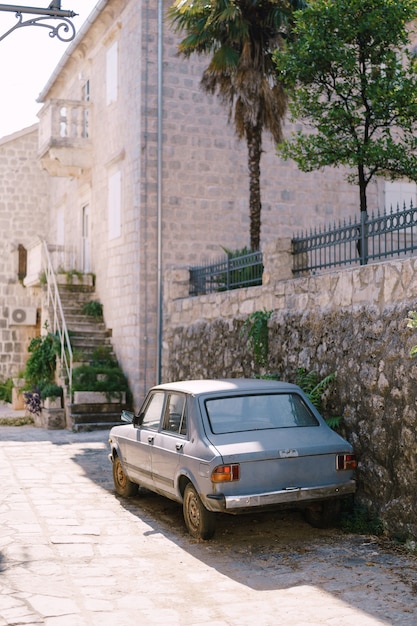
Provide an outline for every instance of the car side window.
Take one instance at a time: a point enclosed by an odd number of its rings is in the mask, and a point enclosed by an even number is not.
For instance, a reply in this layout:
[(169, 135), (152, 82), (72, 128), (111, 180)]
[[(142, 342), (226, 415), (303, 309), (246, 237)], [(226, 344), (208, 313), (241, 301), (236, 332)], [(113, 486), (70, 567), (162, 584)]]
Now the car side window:
[(182, 435), (186, 435), (187, 431), (186, 418), (186, 399), (185, 395), (173, 393), (169, 393), (167, 398), (162, 429), (169, 432)]
[(165, 396), (164, 392), (154, 392), (151, 396), (146, 406), (144, 411), (144, 415), (142, 423), (142, 427), (153, 429), (158, 429), (161, 421), (161, 417), (164, 404), (164, 400)]

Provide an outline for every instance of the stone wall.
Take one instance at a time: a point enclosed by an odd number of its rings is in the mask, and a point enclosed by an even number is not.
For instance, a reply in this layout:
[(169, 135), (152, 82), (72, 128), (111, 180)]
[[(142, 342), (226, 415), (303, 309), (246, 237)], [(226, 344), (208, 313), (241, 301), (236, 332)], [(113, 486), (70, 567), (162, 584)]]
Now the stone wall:
[(186, 297), (188, 271), (179, 269), (171, 270), (171, 291), (165, 317), (164, 338), (164, 380), (187, 378), (252, 376), (259, 372), (241, 331), (244, 322), (251, 312), (265, 308), (274, 311), (269, 323), (269, 362), (266, 369), (277, 374), (280, 379), (294, 382), (298, 367), (315, 370), (322, 376), (336, 372), (336, 383), (323, 408), (327, 414), (343, 415), (341, 432), (354, 446), (358, 456), (358, 499), (375, 510), (391, 535), (417, 537), (417, 516), (415, 508), (417, 481), (417, 362), (409, 358), (409, 350), (417, 341), (417, 335), (407, 328), (407, 311), (417, 308), (417, 258), (390, 261), (321, 275), (293, 279), (288, 277), (289, 240), (267, 245), (264, 250), (265, 270), (263, 286), (191, 298)]
[(40, 170), (36, 160), (37, 146), (37, 127), (34, 126), (0, 139), (0, 380), (15, 377), (25, 364), (27, 357), (27, 346), (30, 338), (39, 333), (39, 328), (23, 324), (15, 324), (13, 318), (13, 311), (25, 309), (40, 309), (40, 299), (31, 289), (25, 288), (18, 275), (19, 263), (19, 244), (28, 250), (35, 236), (44, 234), (45, 230), (46, 207), (48, 199), (46, 176)]

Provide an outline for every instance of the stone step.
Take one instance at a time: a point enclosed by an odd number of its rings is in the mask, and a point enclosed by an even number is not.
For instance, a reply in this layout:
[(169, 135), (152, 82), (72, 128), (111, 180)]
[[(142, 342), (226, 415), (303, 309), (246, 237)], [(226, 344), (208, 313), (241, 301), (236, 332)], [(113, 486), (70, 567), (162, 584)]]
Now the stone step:
[(86, 349), (90, 348), (92, 349), (96, 348), (100, 346), (111, 346), (111, 342), (109, 337), (97, 337), (85, 336), (87, 337), (79, 336), (71, 336), (71, 347), (78, 349)]
[[(63, 311), (67, 327), (70, 332), (70, 338), (72, 349), (82, 355), (81, 362), (87, 364), (91, 362), (94, 351), (101, 347), (109, 348), (109, 356), (115, 358), (111, 341), (111, 331), (108, 331), (102, 319), (96, 319), (83, 313), (82, 308), (84, 303), (94, 300), (94, 288), (83, 288), (73, 285), (60, 285), (59, 289)], [(114, 425), (122, 424), (120, 417), (122, 411), (131, 408), (126, 404), (118, 401), (118, 396), (115, 402), (110, 403), (105, 400), (101, 403), (87, 403), (83, 404), (71, 402), (65, 389), (65, 408), (67, 427), (76, 432), (89, 431), (103, 429), (109, 429)], [(60, 372), (65, 386), (65, 373)]]
[(66, 291), (62, 292), (61, 289), (59, 292), (61, 301), (66, 303), (77, 302), (83, 303), (92, 300), (94, 300), (94, 296), (93, 292), (86, 292)]
[(96, 328), (106, 330), (106, 327), (103, 321), (94, 320), (94, 318), (89, 317), (78, 314), (70, 314), (68, 315), (64, 312), (67, 327), (71, 328), (75, 325), (85, 328), (89, 329)]
[(87, 420), (93, 415), (101, 415), (105, 414), (112, 415), (118, 414), (120, 419), (121, 411), (129, 408), (126, 403), (93, 403), (81, 404), (70, 403), (67, 405), (71, 415), (76, 415), (82, 418), (86, 418)]
[(70, 339), (72, 344), (74, 339), (82, 339), (87, 338), (100, 339), (104, 340), (105, 339), (110, 339), (111, 335), (107, 330), (103, 329), (94, 329), (90, 331), (85, 329), (79, 330), (80, 329), (68, 328), (71, 332)]
[(120, 421), (115, 422), (96, 422), (79, 424), (77, 423), (72, 424), (71, 429), (74, 432), (89, 432), (99, 430), (106, 430), (110, 431), (110, 429), (114, 426), (120, 425)]

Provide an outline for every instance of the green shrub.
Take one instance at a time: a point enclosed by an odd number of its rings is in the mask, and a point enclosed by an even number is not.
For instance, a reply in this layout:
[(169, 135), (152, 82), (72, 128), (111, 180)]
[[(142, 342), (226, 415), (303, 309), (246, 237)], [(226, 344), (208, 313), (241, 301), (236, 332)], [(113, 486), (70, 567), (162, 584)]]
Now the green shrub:
[[(306, 394), (312, 403), (321, 414), (322, 412), (322, 400), (325, 393), (335, 380), (335, 375), (333, 372), (320, 380), (316, 371), (307, 372), (306, 368), (298, 368), (296, 376), (296, 383)], [(329, 427), (334, 429), (338, 427), (342, 419), (342, 416), (334, 416), (330, 417), (326, 417), (325, 420)]]
[(26, 381), (26, 388), (30, 389), (35, 387), (42, 388), (48, 383), (53, 382), (55, 377), (56, 363), (56, 356), (59, 349), (59, 341), (56, 335), (49, 333), (47, 335), (39, 336), (32, 339), (28, 348), (30, 355), (27, 361), (24, 373), (24, 377)]
[(83, 365), (73, 370), (73, 383), (72, 387), (73, 391), (100, 391), (109, 394), (121, 391), (128, 391), (128, 382), (121, 368), (114, 367)]
[(93, 300), (94, 301), (89, 301), (83, 304), (82, 309), (83, 314), (93, 317), (95, 319), (99, 319), (103, 317), (103, 305), (99, 301)]
[(103, 366), (108, 367), (117, 367), (118, 365), (117, 361), (114, 356), (112, 352), (112, 348), (106, 345), (97, 347), (93, 352), (91, 356), (91, 365), (97, 367)]
[(343, 531), (347, 533), (362, 534), (366, 535), (370, 534), (375, 535), (382, 535), (384, 531), (383, 521), (365, 506), (355, 505), (351, 501), (347, 500), (341, 515), (341, 520), (340, 524)]
[(253, 350), (254, 362), (261, 367), (266, 365), (268, 360), (269, 347), (268, 336), (268, 322), (273, 312), (265, 309), (251, 313), (243, 325), (241, 334), (246, 337), (248, 347)]
[(12, 401), (12, 394), (13, 382), (11, 378), (9, 378), (4, 382), (0, 382), (0, 400), (5, 402), (7, 403), (11, 403)]
[(62, 387), (53, 383), (48, 383), (42, 387), (40, 391), (40, 394), (42, 399), (49, 398), (62, 398), (63, 392), (63, 391)]

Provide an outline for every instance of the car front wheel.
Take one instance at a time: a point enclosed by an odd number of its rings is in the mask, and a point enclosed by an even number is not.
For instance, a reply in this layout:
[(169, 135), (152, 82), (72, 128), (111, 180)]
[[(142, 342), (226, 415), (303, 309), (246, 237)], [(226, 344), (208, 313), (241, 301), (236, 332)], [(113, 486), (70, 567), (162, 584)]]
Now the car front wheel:
[(191, 536), (195, 538), (206, 540), (212, 538), (215, 532), (216, 522), (215, 513), (208, 511), (204, 506), (193, 485), (190, 482), (185, 489), (183, 501), (183, 513), (186, 526)]
[(124, 497), (129, 497), (133, 495), (137, 492), (138, 486), (129, 479), (125, 473), (123, 469), (122, 465), (118, 456), (116, 455), (113, 461), (113, 476), (114, 484), (117, 494)]

